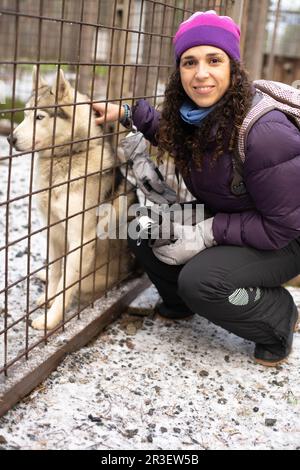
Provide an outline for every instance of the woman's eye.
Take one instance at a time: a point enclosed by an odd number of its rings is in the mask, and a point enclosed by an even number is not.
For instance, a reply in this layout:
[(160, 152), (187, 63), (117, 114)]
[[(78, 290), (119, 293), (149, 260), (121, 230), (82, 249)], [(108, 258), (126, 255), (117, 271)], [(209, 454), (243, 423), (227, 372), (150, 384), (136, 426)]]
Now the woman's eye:
[(36, 120), (41, 120), (46, 116), (39, 114), (37, 115), (36, 116)]
[(220, 60), (216, 58), (212, 59), (211, 58), (211, 63), (216, 64), (220, 62)]
[(194, 61), (192, 60), (191, 60), (184, 62), (184, 64), (182, 65), (187, 66), (193, 66), (194, 65)]

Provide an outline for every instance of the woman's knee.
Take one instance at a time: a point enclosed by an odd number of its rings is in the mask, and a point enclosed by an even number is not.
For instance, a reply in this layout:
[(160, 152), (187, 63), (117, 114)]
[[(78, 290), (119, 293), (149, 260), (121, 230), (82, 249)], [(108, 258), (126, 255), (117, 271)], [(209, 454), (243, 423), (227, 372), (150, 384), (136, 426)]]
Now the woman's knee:
[(194, 259), (193, 261), (186, 264), (181, 271), (178, 280), (178, 294), (186, 301), (189, 299), (197, 299), (197, 301), (209, 302), (216, 301), (222, 301), (228, 297), (233, 290), (233, 286), (224, 279), (218, 277), (215, 272), (202, 264), (200, 259), (198, 264)]

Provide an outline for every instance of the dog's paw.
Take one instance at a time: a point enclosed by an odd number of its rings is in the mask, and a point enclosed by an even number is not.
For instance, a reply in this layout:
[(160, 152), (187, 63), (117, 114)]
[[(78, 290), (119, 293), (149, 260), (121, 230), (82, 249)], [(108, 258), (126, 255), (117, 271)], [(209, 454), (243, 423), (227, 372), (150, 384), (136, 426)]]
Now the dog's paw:
[(41, 270), (36, 274), (36, 278), (44, 283), (46, 282), (46, 271), (47, 270), (43, 269)]
[[(37, 330), (44, 330), (45, 328), (45, 314), (41, 315), (32, 321), (31, 324), (32, 328), (33, 328)], [(60, 319), (57, 319), (50, 316), (52, 315), (47, 315), (47, 322), (46, 329), (49, 330), (50, 330), (54, 328), (60, 323)]]
[[(45, 293), (41, 294), (38, 298), (36, 303), (38, 307), (44, 307), (46, 302)], [(52, 305), (53, 301), (54, 300), (50, 301), (48, 299), (47, 306), (48, 307), (50, 307)]]

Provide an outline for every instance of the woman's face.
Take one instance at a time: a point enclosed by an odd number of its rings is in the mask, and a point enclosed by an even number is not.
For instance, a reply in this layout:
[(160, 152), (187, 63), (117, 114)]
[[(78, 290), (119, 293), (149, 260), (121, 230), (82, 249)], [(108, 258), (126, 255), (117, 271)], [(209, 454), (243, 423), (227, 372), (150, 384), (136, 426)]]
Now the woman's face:
[(210, 107), (216, 103), (224, 96), (230, 85), (230, 57), (222, 50), (212, 46), (196, 46), (185, 51), (182, 55), (180, 61), (180, 73), (182, 85), (186, 93), (193, 102), (200, 107)]

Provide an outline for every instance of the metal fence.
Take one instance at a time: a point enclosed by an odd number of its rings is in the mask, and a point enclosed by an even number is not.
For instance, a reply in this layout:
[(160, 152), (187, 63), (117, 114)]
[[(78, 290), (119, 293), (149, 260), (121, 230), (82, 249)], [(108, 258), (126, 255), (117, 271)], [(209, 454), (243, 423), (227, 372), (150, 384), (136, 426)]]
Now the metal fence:
[(299, 47), (300, 33), (300, 5), (299, 1), (289, 5), (289, 10), (284, 9), (285, 4), (278, 0), (271, 3), (268, 13), (268, 20), (266, 24), (267, 36), (265, 51), (263, 77), (266, 78), (284, 82), (291, 85), (295, 82), (299, 82), (300, 70), (300, 51)]
[[(146, 98), (157, 107), (162, 100), (166, 80), (174, 65), (171, 40), (178, 24), (196, 10), (214, 9), (223, 14), (238, 10), (235, 1), (166, 0), (54, 0), (50, 2), (42, 0), (0, 0), (0, 179), (0, 375), (10, 377), (17, 371), (17, 367), (45, 349), (42, 345), (51, 344), (50, 336), (65, 330), (66, 323), (71, 324), (100, 297), (123, 285), (133, 270), (131, 258), (127, 251), (126, 240), (98, 240), (97, 231), (99, 205), (109, 201), (120, 211), (120, 201), (134, 201), (135, 195), (126, 178), (126, 166), (123, 180), (118, 177), (121, 164), (116, 157), (116, 149), (119, 139), (127, 132), (120, 125), (112, 126), (107, 124), (101, 129), (95, 126), (91, 101), (133, 104), (137, 99)], [(47, 374), (57, 363), (57, 358), (36, 373), (33, 379), (8, 401), (12, 404)], [(7, 144), (3, 134), (12, 134), (14, 129), (21, 121), (16, 142), (10, 141), (18, 150)], [(174, 170), (171, 163), (166, 163), (165, 170), (168, 181), (174, 184)], [(58, 324), (46, 325), (56, 308), (61, 311)], [(86, 342), (96, 331), (91, 331), (84, 336)], [(33, 65), (37, 66), (37, 75), (32, 78)], [(33, 326), (40, 327), (40, 332), (29, 325), (33, 318)], [(107, 313), (106, 324), (114, 317)], [(45, 284), (37, 277), (43, 273)], [(83, 344), (84, 340), (76, 341), (77, 346)], [(59, 359), (67, 352), (64, 348)]]

